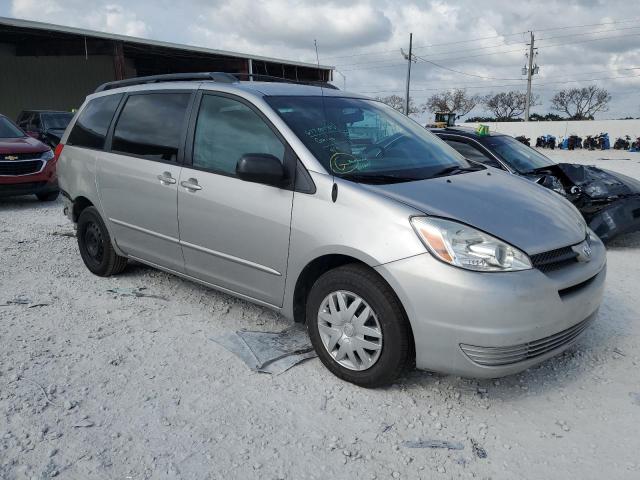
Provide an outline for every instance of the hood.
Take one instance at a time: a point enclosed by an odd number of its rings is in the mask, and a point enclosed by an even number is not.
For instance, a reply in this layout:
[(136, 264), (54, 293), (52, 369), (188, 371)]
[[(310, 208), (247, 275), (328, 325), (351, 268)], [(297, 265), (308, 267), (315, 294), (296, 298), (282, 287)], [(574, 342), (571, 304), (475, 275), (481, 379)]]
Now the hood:
[(4, 154), (27, 153), (34, 153), (43, 152), (50, 149), (48, 147), (38, 140), (27, 136), (28, 137), (14, 138), (0, 138), (0, 155)]
[(585, 239), (584, 219), (572, 204), (555, 193), (526, 179), (491, 168), (487, 170), (419, 181), (384, 185), (365, 185), (370, 189), (413, 207), (427, 214), (451, 219), (476, 227), (517, 247), (531, 255), (579, 243)]
[(640, 193), (640, 182), (632, 178), (616, 172), (601, 169), (594, 166), (587, 166), (575, 164), (561, 163), (556, 165), (571, 182), (580, 188), (583, 193), (592, 199), (604, 199), (631, 195)]

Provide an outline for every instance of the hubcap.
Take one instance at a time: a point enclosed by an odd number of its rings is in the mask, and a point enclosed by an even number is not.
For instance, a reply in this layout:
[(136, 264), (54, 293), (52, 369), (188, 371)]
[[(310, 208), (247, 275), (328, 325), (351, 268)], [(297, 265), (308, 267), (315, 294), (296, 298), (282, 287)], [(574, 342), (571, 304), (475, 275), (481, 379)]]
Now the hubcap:
[(378, 361), (382, 348), (382, 331), (375, 312), (361, 297), (351, 292), (341, 290), (328, 294), (320, 305), (317, 319), (320, 336), (324, 347), (336, 362), (347, 369), (360, 371), (369, 369)]

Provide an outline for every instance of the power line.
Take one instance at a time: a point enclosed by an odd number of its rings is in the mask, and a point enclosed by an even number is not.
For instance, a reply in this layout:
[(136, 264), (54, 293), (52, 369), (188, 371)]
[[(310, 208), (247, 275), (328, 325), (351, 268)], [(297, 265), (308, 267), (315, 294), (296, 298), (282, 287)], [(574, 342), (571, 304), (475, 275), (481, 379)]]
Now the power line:
[[(520, 35), (527, 32), (519, 32), (515, 33), (502, 35), (500, 34), (491, 36), (474, 38), (472, 39), (458, 41), (424, 45), (413, 47), (415, 49), (419, 49), (430, 48), (440, 46), (468, 43), (484, 40)], [(323, 62), (327, 59), (344, 58), (350, 58), (360, 56), (366, 56), (380, 54), (397, 53), (398, 48), (390, 50), (382, 50), (359, 53), (355, 54), (334, 56), (323, 57)]]
[[(539, 32), (563, 30), (589, 27), (613, 25), (639, 21), (640, 17), (636, 17), (629, 19), (616, 21), (595, 23), (591, 24), (574, 25), (548, 28), (540, 29), (534, 28), (533, 32)], [(499, 34), (483, 37), (479, 37), (471, 39), (452, 42), (448, 42), (417, 46), (413, 50), (441, 46), (468, 43), (484, 40), (508, 37), (520, 35), (527, 33), (527, 31), (504, 34)], [(323, 59), (351, 58), (361, 56), (369, 56), (378, 54), (397, 53), (398, 49), (393, 49), (372, 51), (346, 55), (328, 56)]]
[[(562, 81), (554, 81), (542, 83), (532, 83), (533, 86), (537, 87), (562, 84), (577, 83), (599, 81), (613, 79), (621, 79), (636, 78), (640, 77), (640, 74), (638, 75), (615, 76), (596, 78)], [(507, 87), (516, 87), (521, 86), (521, 82), (520, 84), (487, 85), (479, 85), (475, 86), (471, 85), (459, 86), (451, 86), (436, 88), (414, 88), (411, 90), (415, 92), (426, 91), (440, 91), (444, 89), (462, 88), (465, 89), (491, 89)], [(382, 93), (388, 93), (401, 92), (401, 89), (386, 89), (388, 90), (366, 91), (360, 91), (360, 93), (367, 93), (371, 94)], [(634, 69), (640, 69), (640, 67), (634, 67)]]
[(578, 36), (593, 35), (601, 33), (605, 33), (623, 31), (629, 30), (636, 29), (640, 28), (640, 26), (634, 26), (630, 27), (593, 31), (589, 32), (576, 33), (564, 35), (559, 35), (548, 37), (544, 37), (539, 39), (539, 41), (560, 38), (573, 37)]
[(606, 22), (591, 24), (586, 24), (570, 26), (565, 26), (548, 28), (540, 29), (534, 29), (535, 32), (549, 31), (562, 30), (577, 28), (582, 28), (587, 27), (608, 25), (626, 23), (640, 21), (640, 17), (636, 17), (631, 19)]
[[(481, 50), (504, 47), (509, 46), (516, 45), (520, 42), (515, 42), (509, 44), (503, 43), (503, 44), (487, 46), (473, 48), (461, 50), (452, 50), (424, 55), (425, 56), (431, 58), (437, 56), (447, 55), (453, 53), (465, 52)], [(379, 63), (391, 60), (388, 58), (379, 58), (374, 60), (366, 62), (344, 63), (338, 63), (334, 65), (338, 67), (340, 66), (351, 65), (363, 65)], [(397, 50), (393, 53), (397, 54)]]
[[(565, 42), (548, 45), (544, 45), (537, 47), (539, 49), (570, 45), (580, 44), (611, 39), (623, 38), (635, 36), (640, 36), (640, 33), (632, 33), (634, 34), (629, 34), (597, 38), (572, 42)], [(521, 52), (523, 49), (514, 49), (510, 50), (506, 50), (465, 56), (453, 57), (448, 57), (443, 59), (439, 59), (440, 62), (448, 62), (458, 60), (487, 56), (517, 52)], [(356, 68), (344, 69), (341, 70), (345, 71), (368, 70), (368, 69), (385, 68), (393, 67), (400, 65), (396, 63), (392, 64), (383, 64), (381, 65), (374, 65)], [(381, 63), (379, 62), (371, 62), (374, 63)]]
[(456, 73), (472, 77), (489, 80), (520, 80), (520, 78), (500, 78), (484, 76), (465, 72), (454, 69), (444, 66), (432, 61), (426, 59), (420, 56), (416, 55), (416, 59), (417, 58), (422, 61), (433, 65), (439, 68)]

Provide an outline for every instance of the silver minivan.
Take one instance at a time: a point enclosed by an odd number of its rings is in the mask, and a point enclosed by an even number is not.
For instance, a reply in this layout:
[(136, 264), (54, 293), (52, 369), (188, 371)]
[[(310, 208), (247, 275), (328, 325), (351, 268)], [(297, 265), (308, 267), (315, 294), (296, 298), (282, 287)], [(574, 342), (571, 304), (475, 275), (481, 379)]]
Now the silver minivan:
[(463, 376), (490, 378), (515, 373), (555, 355), (574, 343), (596, 316), (603, 294), (607, 259), (601, 241), (587, 228), (581, 215), (568, 201), (539, 185), (486, 166), (472, 163), (413, 121), (378, 101), (330, 88), (288, 83), (240, 82), (225, 74), (187, 74), (141, 78), (102, 85), (80, 108), (57, 149), (59, 182), (65, 198), (65, 210), (76, 226), (80, 254), (89, 271), (102, 277), (122, 272), (129, 258), (279, 311), (284, 317), (307, 324), (311, 340), (323, 364), (340, 378), (368, 388), (390, 383), (408, 366)]

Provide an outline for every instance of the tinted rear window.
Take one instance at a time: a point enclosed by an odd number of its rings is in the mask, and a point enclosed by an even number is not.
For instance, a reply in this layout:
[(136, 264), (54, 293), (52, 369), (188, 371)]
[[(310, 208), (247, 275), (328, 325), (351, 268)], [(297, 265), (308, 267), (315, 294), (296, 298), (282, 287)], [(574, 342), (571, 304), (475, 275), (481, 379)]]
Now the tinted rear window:
[(188, 106), (191, 97), (191, 93), (154, 93), (152, 94), (133, 95), (128, 98), (117, 122), (114, 132), (111, 149), (115, 152), (133, 155), (153, 160), (176, 161)]
[(116, 109), (122, 97), (122, 94), (117, 94), (97, 98), (90, 101), (85, 108), (76, 122), (66, 143), (71, 145), (95, 149), (103, 149), (107, 132)]

